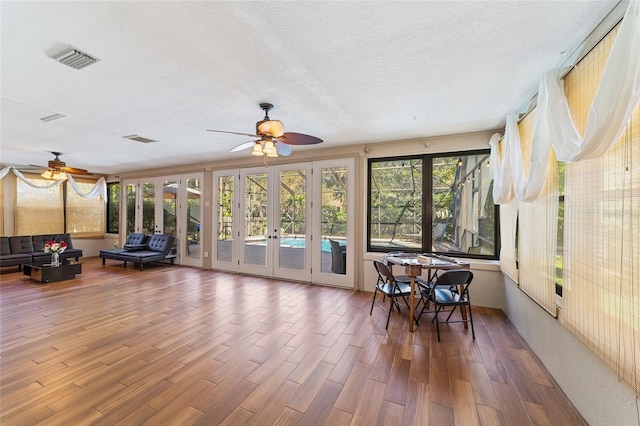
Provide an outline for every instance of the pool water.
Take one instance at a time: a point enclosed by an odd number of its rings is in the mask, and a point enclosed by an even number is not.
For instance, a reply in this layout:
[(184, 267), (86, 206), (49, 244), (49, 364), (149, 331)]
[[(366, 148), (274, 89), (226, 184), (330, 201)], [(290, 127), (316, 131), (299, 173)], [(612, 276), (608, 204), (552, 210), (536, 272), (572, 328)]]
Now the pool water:
[[(280, 247), (303, 248), (305, 248), (305, 238), (298, 238), (284, 237), (280, 239)], [(325, 252), (330, 252), (331, 248), (330, 243), (328, 239), (323, 239), (321, 249)], [(266, 240), (262, 240), (264, 241), (259, 242), (260, 245), (265, 245)], [(340, 241), (341, 245), (345, 241)]]

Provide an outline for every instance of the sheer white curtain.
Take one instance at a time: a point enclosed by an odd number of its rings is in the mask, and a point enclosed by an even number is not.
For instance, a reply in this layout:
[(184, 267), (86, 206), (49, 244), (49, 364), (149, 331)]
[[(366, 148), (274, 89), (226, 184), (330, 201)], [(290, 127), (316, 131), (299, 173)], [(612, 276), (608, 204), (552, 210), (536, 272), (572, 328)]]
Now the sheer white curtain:
[(590, 109), (584, 139), (576, 129), (566, 98), (562, 79), (566, 69), (553, 69), (543, 75), (539, 84), (537, 112), (530, 148), (531, 164), (528, 177), (524, 173), (517, 126), (517, 117), (513, 115), (507, 116), (502, 161), (493, 161), (499, 158), (497, 142), (492, 144), (492, 167), (502, 168), (493, 171), (494, 179), (499, 178), (498, 185), (494, 184), (494, 201), (500, 204), (510, 202), (507, 179), (511, 174), (516, 198), (520, 201), (532, 201), (538, 198), (543, 191), (548, 167), (549, 150), (552, 145), (559, 161), (574, 162), (600, 157), (619, 139), (635, 107), (640, 99), (640, 25), (640, 0), (633, 0), (628, 7), (609, 55), (597, 92)]
[[(104, 200), (106, 200), (107, 191), (106, 180), (102, 177), (98, 179), (93, 187), (88, 192), (83, 192), (78, 186), (70, 174), (66, 173), (66, 179), (74, 190), (78, 195), (84, 198), (98, 198), (100, 197)], [(46, 185), (40, 185), (33, 182), (27, 178), (19, 171), (12, 167), (7, 167), (0, 170), (0, 180), (2, 180), (10, 171), (22, 182), (34, 188), (38, 188), (49, 189), (60, 185), (66, 180), (64, 179), (51, 181), (51, 183)]]
[[(491, 177), (493, 180), (493, 196), (495, 204), (505, 204), (510, 202), (513, 198), (513, 190), (511, 164), (512, 162), (510, 152), (511, 143), (507, 143), (499, 133), (496, 133), (491, 136), (490, 142), (491, 152), (490, 150)], [(502, 154), (500, 151), (500, 142), (502, 139)], [(512, 131), (509, 136), (513, 135)]]

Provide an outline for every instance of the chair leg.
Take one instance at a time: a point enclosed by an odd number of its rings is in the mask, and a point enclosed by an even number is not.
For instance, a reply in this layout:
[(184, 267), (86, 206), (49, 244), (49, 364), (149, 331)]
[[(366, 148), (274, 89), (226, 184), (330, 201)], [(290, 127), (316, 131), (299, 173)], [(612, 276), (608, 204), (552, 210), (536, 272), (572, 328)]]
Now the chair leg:
[(406, 296), (402, 296), (403, 299), (408, 309), (410, 309), (410, 307)]
[(422, 308), (419, 313), (417, 318), (416, 319), (416, 324), (418, 324), (421, 317), (426, 309), (428, 309), (429, 303), (428, 299), (426, 298), (421, 294), (420, 295), (420, 299), (417, 304), (415, 310), (418, 311), (418, 307), (420, 306), (420, 303), (423, 303)]
[(435, 316), (434, 318), (436, 323), (437, 335), (438, 342), (440, 342), (439, 324), (438, 315), (440, 308), (439, 306), (436, 306)]
[(390, 316), (393, 309), (394, 299), (393, 297), (389, 297), (390, 301), (390, 306), (388, 312), (388, 316), (385, 329), (388, 329), (389, 322), (390, 320)]
[(372, 303), (370, 313), (371, 316), (372, 314), (373, 308), (374, 306), (377, 293), (377, 285), (376, 288), (375, 287)]
[(455, 305), (454, 305), (448, 316), (446, 320), (447, 323), (453, 314), (456, 308), (457, 307), (459, 306)]
[(466, 306), (468, 306), (469, 321), (471, 324), (472, 332), (472, 336), (475, 341), (475, 335), (473, 322), (471, 310), (471, 304), (470, 304)]

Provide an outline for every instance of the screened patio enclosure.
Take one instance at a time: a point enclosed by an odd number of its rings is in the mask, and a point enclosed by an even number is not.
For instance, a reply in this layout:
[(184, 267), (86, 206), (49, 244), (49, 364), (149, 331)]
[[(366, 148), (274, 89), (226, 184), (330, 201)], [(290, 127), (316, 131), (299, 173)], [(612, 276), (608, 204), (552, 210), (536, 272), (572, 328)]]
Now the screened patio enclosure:
[(492, 195), (492, 183), (489, 173), (489, 153), (471, 155), (409, 158), (401, 160), (371, 160), (370, 165), (370, 218), (369, 247), (374, 250), (400, 250), (493, 255), (495, 250), (494, 223), (495, 208)]

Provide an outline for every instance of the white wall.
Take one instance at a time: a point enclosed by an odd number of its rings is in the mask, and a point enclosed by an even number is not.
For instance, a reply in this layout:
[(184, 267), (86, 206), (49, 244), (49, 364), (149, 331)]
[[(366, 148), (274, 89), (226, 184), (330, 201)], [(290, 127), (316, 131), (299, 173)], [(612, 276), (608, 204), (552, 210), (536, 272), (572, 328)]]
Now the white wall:
[(513, 281), (505, 275), (501, 274), (504, 281), (506, 304), (503, 309), (520, 334), (539, 358), (574, 405), (590, 425), (640, 425), (640, 415), (638, 409), (640, 402), (628, 387), (618, 382), (616, 376), (605, 364), (583, 345), (561, 325), (559, 321), (548, 314), (521, 291)]
[(74, 249), (81, 249), (83, 252), (83, 257), (92, 257), (99, 256), (99, 251), (106, 248), (110, 248), (114, 247), (112, 239), (103, 238), (86, 238), (72, 237), (72, 241)]

